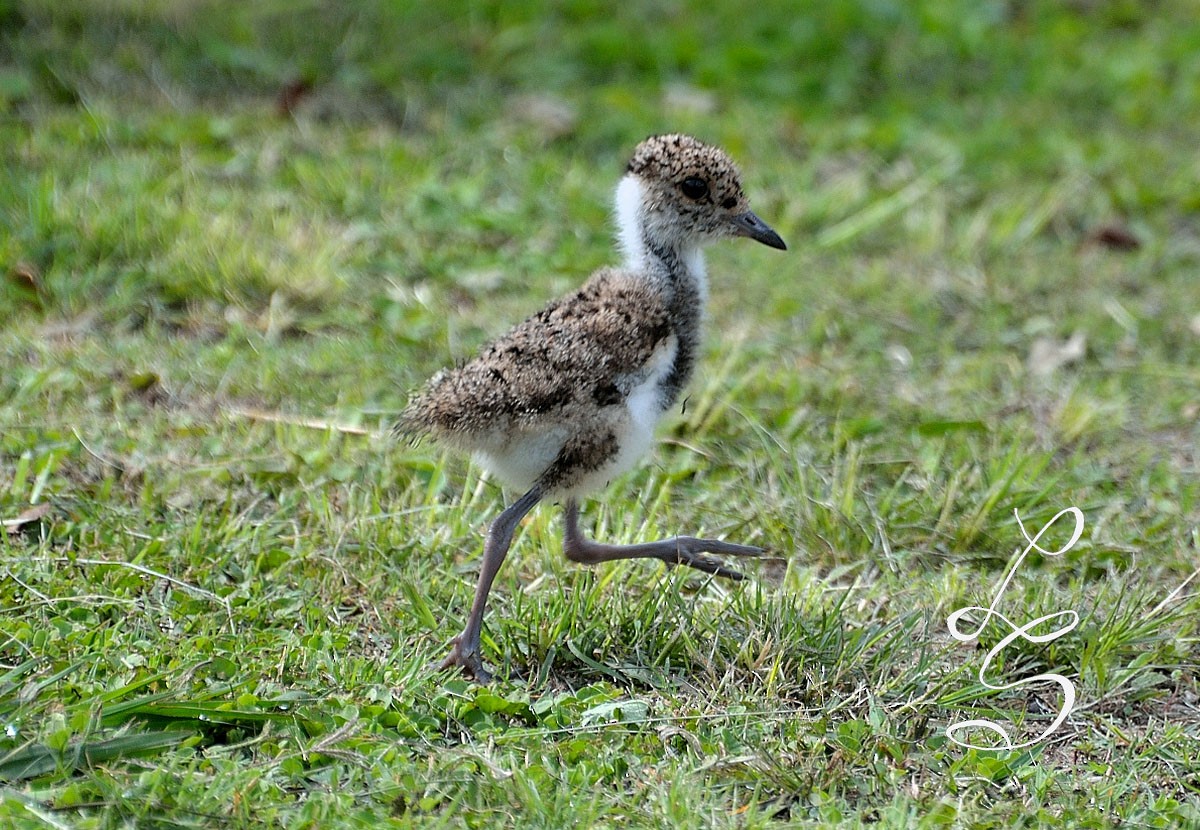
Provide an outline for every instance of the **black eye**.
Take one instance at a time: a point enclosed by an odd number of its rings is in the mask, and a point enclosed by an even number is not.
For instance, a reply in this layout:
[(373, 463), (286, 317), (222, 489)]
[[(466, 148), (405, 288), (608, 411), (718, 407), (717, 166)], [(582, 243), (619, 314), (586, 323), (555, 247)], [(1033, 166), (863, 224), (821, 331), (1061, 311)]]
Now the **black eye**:
[(707, 182), (700, 178), (696, 177), (689, 177), (680, 184), (680, 188), (684, 195), (693, 200), (699, 200), (708, 195), (709, 189)]
[(737, 205), (737, 200), (733, 197), (727, 197), (722, 203), (722, 207), (727, 210), (733, 209)]

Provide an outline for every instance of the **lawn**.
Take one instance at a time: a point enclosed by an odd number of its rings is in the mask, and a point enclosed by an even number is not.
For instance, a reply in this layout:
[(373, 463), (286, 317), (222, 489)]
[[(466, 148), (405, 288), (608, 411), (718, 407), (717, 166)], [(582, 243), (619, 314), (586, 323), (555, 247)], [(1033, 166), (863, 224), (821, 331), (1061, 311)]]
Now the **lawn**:
[[(1191, 0), (469, 1), (0, 0), (0, 825), (13, 827), (1183, 827), (1200, 823), (1200, 19)], [(613, 260), (610, 193), (642, 137), (679, 130), (723, 146), (741, 163), (751, 203), (790, 249), (784, 254), (742, 240), (709, 251), (710, 323), (701, 368), (650, 459), (584, 506), (584, 527), (612, 542), (721, 535), (772, 552), (741, 584), (644, 561), (572, 567), (561, 555), (561, 511), (544, 504), (523, 525), (492, 593), (483, 657), (498, 679), (486, 687), (437, 668), (471, 601), (483, 533), (507, 495), (467, 460), (388, 432), (411, 389)], [(1007, 731), (1015, 750), (968, 748), (948, 738), (948, 727), (985, 718)], [(1056, 616), (991, 654), (1015, 626), (1070, 610), (1079, 625), (1055, 640)], [(981, 727), (949, 736), (997, 747), (998, 733)]]

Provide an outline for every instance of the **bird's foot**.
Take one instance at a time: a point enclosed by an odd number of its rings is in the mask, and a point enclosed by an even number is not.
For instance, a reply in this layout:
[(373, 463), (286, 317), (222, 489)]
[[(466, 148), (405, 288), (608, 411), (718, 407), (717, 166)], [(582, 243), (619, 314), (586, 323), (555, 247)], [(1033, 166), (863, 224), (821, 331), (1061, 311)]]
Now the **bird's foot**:
[[(673, 540), (666, 540), (665, 544), (674, 543), (674, 551), (673, 564), (682, 564), (718, 576), (737, 581), (743, 580), (745, 576), (740, 572), (726, 566), (721, 562), (703, 554), (743, 557), (759, 557), (766, 553), (764, 549), (756, 546), (742, 545), (716, 540), (688, 537), (678, 537)], [(666, 561), (671, 562), (671, 558), (663, 557)]]
[(484, 667), (478, 652), (478, 641), (472, 646), (464, 646), (461, 635), (453, 639), (450, 654), (441, 662), (438, 668), (444, 670), (457, 667), (480, 684), (488, 684), (492, 679), (492, 675)]

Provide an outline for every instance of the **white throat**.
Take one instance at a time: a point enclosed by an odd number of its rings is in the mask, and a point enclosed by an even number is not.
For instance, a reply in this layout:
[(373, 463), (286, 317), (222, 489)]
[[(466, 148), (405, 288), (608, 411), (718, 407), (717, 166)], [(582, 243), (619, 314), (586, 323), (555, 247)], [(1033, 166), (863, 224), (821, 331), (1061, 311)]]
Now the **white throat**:
[[(624, 257), (624, 265), (627, 269), (638, 272), (654, 271), (662, 263), (647, 247), (645, 235), (647, 218), (644, 213), (645, 191), (640, 180), (632, 174), (626, 174), (620, 181), (616, 191), (615, 210), (619, 244)], [(706, 298), (707, 288), (705, 264), (701, 250), (697, 244), (678, 248), (679, 255), (687, 274), (695, 284), (702, 298)]]

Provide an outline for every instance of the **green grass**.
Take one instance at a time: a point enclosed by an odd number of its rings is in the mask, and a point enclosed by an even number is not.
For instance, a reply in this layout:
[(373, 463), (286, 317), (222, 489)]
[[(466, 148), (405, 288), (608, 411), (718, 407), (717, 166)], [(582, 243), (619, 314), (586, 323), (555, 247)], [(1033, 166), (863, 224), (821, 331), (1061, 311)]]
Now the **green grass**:
[[(216, 3), (0, 1), (0, 520), (0, 825), (19, 827), (731, 826), (1173, 827), (1200, 822), (1198, 414), (1200, 410), (1200, 202), (1198, 17), (1188, 1), (1074, 3), (874, 2), (728, 4), (466, 3), (447, 16), (441, 4)], [(527, 520), (493, 592), (483, 650), (501, 679), (486, 689), (433, 669), (467, 613), (483, 531), (504, 496), (464, 460), (386, 438), (409, 389), (612, 259), (609, 194), (634, 143), (661, 130), (685, 130), (727, 147), (742, 164), (753, 206), (791, 245), (786, 255), (735, 242), (711, 250), (712, 323), (702, 369), (652, 459), (586, 506), (585, 525), (612, 542), (702, 531), (769, 547), (777, 557), (736, 586), (642, 561), (577, 569), (561, 557), (558, 511), (546, 505)], [(947, 725), (989, 717), (1030, 739), (1052, 721), (1060, 702), (1052, 684), (994, 693), (977, 682), (986, 651), (1008, 632), (992, 623), (978, 647), (951, 640), (945, 617), (967, 604), (987, 606), (1023, 543), (1014, 508), (1032, 533), (1067, 505), (1083, 510), (1087, 529), (1068, 554), (1025, 561), (998, 605), (1015, 622), (1074, 608), (1080, 627), (1052, 644), (1013, 643), (994, 664), (993, 683), (1059, 671), (1078, 686), (1078, 706), (1061, 730), (1028, 751), (977, 752), (946, 741)], [(1054, 368), (1045, 358), (1078, 331), (1085, 353)], [(1096, 242), (1105, 225), (1134, 236), (1134, 251)], [(302, 79), (313, 91), (281, 113), (280, 91)]]

